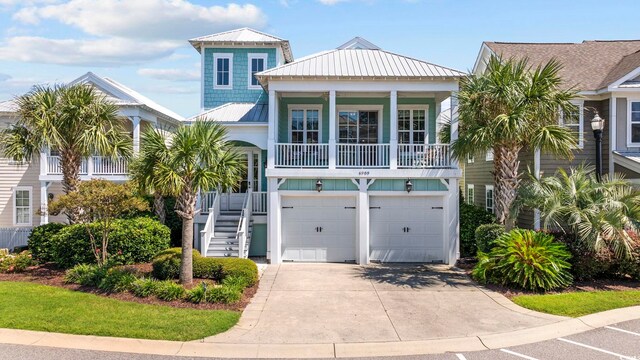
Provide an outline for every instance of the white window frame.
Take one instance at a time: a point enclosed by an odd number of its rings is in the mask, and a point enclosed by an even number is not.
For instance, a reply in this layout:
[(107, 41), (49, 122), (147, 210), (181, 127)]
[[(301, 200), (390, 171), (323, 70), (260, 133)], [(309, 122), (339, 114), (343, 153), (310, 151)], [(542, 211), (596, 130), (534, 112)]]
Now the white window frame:
[(336, 106), (336, 130), (335, 136), (337, 144), (345, 144), (339, 142), (339, 130), (340, 132), (339, 116), (340, 112), (378, 111), (378, 144), (382, 144), (383, 134), (383, 105), (342, 105), (340, 106)]
[(474, 155), (470, 154), (468, 154), (467, 159), (467, 163), (471, 164), (474, 163), (475, 159), (474, 160)]
[[(410, 111), (410, 128), (408, 131), (410, 135), (410, 143), (402, 145), (421, 145), (429, 143), (429, 104), (423, 105), (398, 105), (397, 112), (406, 110)], [(415, 144), (413, 141), (413, 134), (419, 130), (413, 130), (413, 112), (416, 110), (423, 110), (425, 113), (425, 128), (424, 130), (425, 142), (421, 144)], [(401, 131), (399, 127), (399, 116), (397, 116), (398, 125), (397, 128), (398, 135), (398, 139), (400, 139), (399, 134), (400, 136)], [(402, 131), (407, 133), (407, 130)]]
[[(632, 104), (638, 102), (640, 102), (640, 98), (627, 98), (627, 147), (640, 147), (640, 142), (632, 142), (632, 135), (631, 137), (632, 129)], [(636, 123), (636, 124), (640, 124), (640, 123)]]
[(292, 144), (292, 112), (295, 110), (299, 110), (304, 112), (304, 117), (303, 121), (304, 133), (305, 144), (306, 144), (307, 130), (306, 128), (307, 124), (307, 110), (318, 110), (318, 144), (322, 144), (322, 105), (314, 104), (289, 104), (288, 107), (288, 142)]
[[(494, 213), (495, 205), (495, 195), (494, 186), (492, 185), (486, 185), (485, 188), (485, 210), (491, 213)], [(488, 194), (490, 190), (491, 192), (491, 207), (489, 207), (488, 202)]]
[[(475, 203), (475, 191), (474, 184), (467, 184), (467, 204), (474, 205)], [(470, 196), (470, 192), (471, 194), (473, 196)]]
[(262, 71), (266, 70), (267, 66), (268, 54), (266, 53), (248, 53), (248, 81), (247, 85), (248, 89), (254, 90), (258, 90), (263, 89), (259, 83), (256, 85), (252, 85), (253, 76), (252, 61), (254, 59), (262, 59), (264, 66)]
[(493, 161), (494, 159), (494, 153), (493, 149), (490, 149), (486, 152), (485, 161)]
[[(13, 210), (13, 226), (32, 226), (33, 222), (33, 187), (29, 186), (18, 186), (13, 188), (12, 194)], [(29, 221), (26, 223), (17, 223), (17, 209), (18, 207), (16, 203), (17, 201), (17, 191), (27, 191), (29, 195), (29, 207), (28, 211), (29, 217)]]
[[(213, 53), (213, 79), (214, 89), (233, 89), (233, 53)], [(229, 59), (229, 85), (221, 85), (217, 84), (217, 59)]]
[[(577, 149), (584, 149), (584, 101), (571, 101), (571, 103), (575, 105), (578, 109), (579, 118), (578, 121), (578, 130), (579, 134), (578, 139)], [(564, 113), (560, 110), (559, 125), (561, 126), (565, 126), (564, 122)], [(572, 129), (576, 126), (574, 124), (566, 126), (568, 129)]]

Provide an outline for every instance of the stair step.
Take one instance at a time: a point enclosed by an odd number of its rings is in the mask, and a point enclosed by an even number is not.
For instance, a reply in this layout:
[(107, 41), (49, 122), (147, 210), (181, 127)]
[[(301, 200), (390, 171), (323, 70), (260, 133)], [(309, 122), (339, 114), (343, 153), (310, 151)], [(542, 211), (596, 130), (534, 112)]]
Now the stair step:
[(229, 238), (219, 237), (215, 237), (217, 238), (212, 238), (209, 243), (211, 245), (215, 245), (238, 244), (238, 241), (234, 238)]
[(215, 232), (213, 235), (212, 239), (218, 238), (222, 239), (226, 239), (231, 238), (235, 239), (237, 235), (235, 232)]
[(216, 222), (221, 220), (228, 221), (233, 221), (241, 219), (239, 214), (237, 215), (221, 215), (216, 218)]
[(210, 245), (208, 249), (208, 253), (210, 251), (236, 251), (236, 253), (239, 249), (239, 246), (237, 245), (238, 244), (234, 245), (228, 244), (230, 245)]
[(237, 257), (239, 256), (238, 251), (208, 251), (207, 253), (207, 257)]

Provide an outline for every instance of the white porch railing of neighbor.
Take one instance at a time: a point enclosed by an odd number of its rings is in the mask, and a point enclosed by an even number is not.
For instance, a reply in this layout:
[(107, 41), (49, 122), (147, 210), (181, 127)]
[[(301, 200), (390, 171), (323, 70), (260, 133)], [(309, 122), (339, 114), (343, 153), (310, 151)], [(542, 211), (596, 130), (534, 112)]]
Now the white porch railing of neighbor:
[[(88, 159), (83, 157), (80, 168), (80, 175), (128, 175), (128, 160), (122, 157), (113, 158), (106, 156), (93, 156)], [(60, 156), (47, 156), (47, 175), (62, 175), (61, 161)]]
[(252, 211), (253, 214), (258, 214), (262, 215), (267, 213), (267, 192), (253, 192), (252, 194), (253, 198)]
[(207, 210), (208, 216), (204, 228), (201, 232), (200, 237), (200, 251), (203, 256), (206, 256), (209, 244), (214, 233), (215, 221), (219, 217), (220, 211), (220, 197), (217, 192), (209, 192), (204, 194), (201, 201), (201, 207), (206, 203), (210, 206)]
[(275, 167), (290, 167), (294, 168), (301, 167), (314, 167), (319, 168), (328, 167), (329, 149), (328, 144), (302, 144), (280, 143), (276, 145)]
[(238, 251), (238, 256), (241, 258), (247, 258), (248, 256), (249, 245), (248, 241), (249, 237), (249, 229), (252, 213), (252, 206), (253, 200), (252, 191), (253, 190), (249, 189), (242, 208), (241, 215), (237, 230), (236, 237), (238, 241), (239, 250)]
[(7, 249), (11, 250), (17, 246), (27, 246), (28, 238), (33, 228), (0, 228), (0, 249)]
[(337, 144), (337, 156), (336, 167), (347, 168), (385, 168), (389, 167), (389, 144)]
[(217, 191), (210, 191), (208, 192), (201, 192), (199, 202), (200, 200), (200, 214), (208, 214), (210, 209), (213, 208), (214, 201), (217, 195)]
[(398, 168), (447, 168), (451, 167), (450, 154), (450, 144), (423, 144), (419, 145), (401, 144), (398, 147)]

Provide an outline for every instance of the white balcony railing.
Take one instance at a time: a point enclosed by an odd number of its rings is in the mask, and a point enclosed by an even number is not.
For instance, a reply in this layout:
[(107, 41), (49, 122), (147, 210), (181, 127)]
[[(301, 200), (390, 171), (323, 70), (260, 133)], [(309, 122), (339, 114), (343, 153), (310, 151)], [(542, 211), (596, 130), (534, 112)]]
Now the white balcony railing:
[(337, 152), (336, 167), (347, 168), (385, 168), (389, 167), (389, 144), (337, 144)]
[(267, 192), (252, 192), (253, 199), (251, 200), (253, 201), (252, 208), (253, 214), (258, 214), (262, 215), (267, 213)]
[(319, 168), (328, 167), (329, 149), (328, 144), (285, 144), (281, 143), (276, 145), (275, 167), (289, 167), (293, 168), (306, 167), (310, 167)]
[[(128, 175), (128, 160), (121, 157), (114, 158), (102, 156), (94, 156), (88, 159), (83, 157), (80, 167), (80, 175)], [(62, 173), (61, 161), (60, 156), (47, 156), (46, 159), (47, 164), (46, 169), (46, 175), (61, 175)]]
[(419, 145), (401, 144), (398, 147), (398, 168), (447, 168), (451, 167), (450, 154), (450, 144), (423, 144)]

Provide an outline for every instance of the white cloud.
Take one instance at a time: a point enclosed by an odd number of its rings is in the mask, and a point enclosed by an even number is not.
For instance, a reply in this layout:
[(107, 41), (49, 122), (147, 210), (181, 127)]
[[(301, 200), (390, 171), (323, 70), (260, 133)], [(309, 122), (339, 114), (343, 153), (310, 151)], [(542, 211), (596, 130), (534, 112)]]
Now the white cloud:
[(201, 6), (185, 0), (145, 0), (127, 1), (125, 5), (121, 0), (71, 0), (65, 3), (51, 5), (24, 7), (12, 16), (15, 20), (28, 24), (35, 24), (44, 19), (56, 20), (64, 24), (78, 28), (91, 35), (107, 37), (112, 36), (117, 37), (143, 39), (171, 39), (184, 41), (189, 38), (245, 26), (261, 28), (266, 25), (266, 16), (258, 6), (250, 4), (240, 5), (231, 3), (225, 6)]
[(169, 56), (180, 44), (173, 41), (163, 41), (143, 42), (121, 38), (113, 38), (90, 40), (62, 39), (50, 39), (41, 37), (25, 36), (10, 37), (0, 48), (0, 59), (30, 62), (69, 65), (80, 65), (107, 66), (127, 64), (136, 64), (155, 59)]
[(191, 71), (182, 69), (161, 69), (143, 68), (136, 71), (139, 75), (161, 80), (176, 81), (196, 81), (200, 79), (200, 72), (195, 70)]
[(155, 86), (152, 88), (147, 88), (144, 90), (151, 93), (170, 94), (175, 94), (179, 95), (188, 94), (196, 94), (200, 92), (200, 87), (188, 87), (174, 86), (168, 85), (170, 86)]
[(349, 0), (318, 0), (321, 4), (326, 5), (334, 5), (338, 3), (347, 1)]

